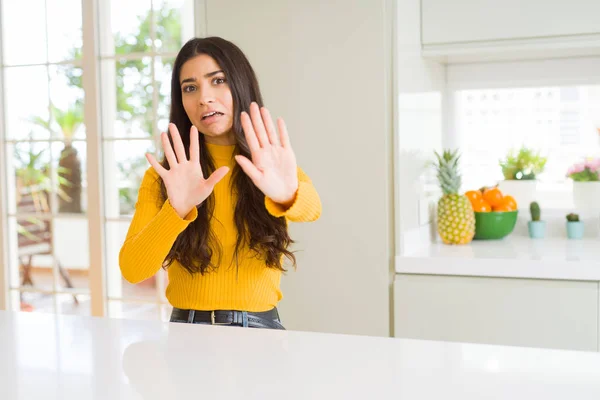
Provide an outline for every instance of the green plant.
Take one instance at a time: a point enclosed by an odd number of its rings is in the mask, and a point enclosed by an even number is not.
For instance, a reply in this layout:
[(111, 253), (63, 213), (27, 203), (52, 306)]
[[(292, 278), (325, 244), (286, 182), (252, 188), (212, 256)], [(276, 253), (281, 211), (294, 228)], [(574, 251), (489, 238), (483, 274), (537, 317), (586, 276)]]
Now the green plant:
[[(33, 150), (33, 145), (29, 144), (28, 150), (23, 150), (23, 148), (15, 147), (14, 156), (16, 163), (15, 173), (17, 190), (16, 197), (17, 204), (21, 201), (22, 196), (30, 195), (33, 202), (36, 213), (41, 213), (50, 212), (50, 204), (48, 204), (48, 200), (52, 191), (52, 181), (50, 163), (43, 157), (45, 152), (50, 148), (44, 148), (38, 151)], [(65, 185), (69, 183), (61, 175), (62, 168), (59, 167), (53, 172), (57, 175), (56, 180), (59, 185), (56, 192), (59, 197), (67, 199), (69, 196), (60, 189), (60, 185)], [(39, 239), (17, 221), (17, 232), (21, 235), (33, 240)], [(25, 220), (36, 225), (42, 224), (42, 220), (32, 215)]]
[(571, 178), (574, 182), (595, 182), (600, 181), (600, 158), (586, 158), (583, 162), (577, 163), (568, 168), (567, 177)]
[[(19, 223), (17, 223), (17, 233), (24, 236), (29, 239), (35, 241), (40, 241), (43, 239), (38, 236), (32, 233), (22, 225)], [(34, 217), (29, 217), (25, 220), (31, 223), (36, 225), (41, 226), (43, 225), (43, 221), (38, 218)]]
[(530, 209), (531, 217), (532, 221), (540, 221), (541, 215), (541, 210), (539, 204), (536, 202), (532, 202), (530, 205)]
[(45, 120), (39, 117), (35, 117), (31, 118), (31, 122), (49, 131), (53, 137), (58, 137), (62, 136), (64, 139), (64, 146), (60, 154), (59, 165), (59, 177), (62, 178), (59, 183), (59, 190), (66, 194), (59, 199), (59, 212), (74, 213), (82, 213), (81, 203), (82, 179), (81, 162), (77, 151), (72, 144), (75, 134), (84, 121), (83, 110), (83, 105), (75, 101), (70, 107), (65, 110), (60, 109), (51, 103), (51, 109), (50, 120)]
[(120, 181), (124, 183), (119, 185), (120, 211), (121, 214), (126, 214), (133, 213), (137, 199), (138, 189), (144, 174), (147, 168), (147, 161), (145, 157), (135, 157), (123, 162), (117, 163)]
[[(26, 188), (33, 193), (40, 193), (44, 191), (50, 193), (52, 189), (52, 181), (50, 173), (50, 164), (43, 159), (43, 154), (50, 148), (44, 148), (36, 152), (30, 147), (27, 151), (23, 151), (15, 147), (14, 155), (17, 166), (15, 173), (17, 180), (17, 184), (18, 188)], [(60, 185), (68, 185), (67, 180), (60, 175), (65, 172), (60, 166), (54, 171), (58, 175), (56, 179), (59, 186), (56, 190), (59, 197), (68, 199), (68, 194), (61, 190)]]
[(547, 161), (547, 157), (542, 157), (539, 152), (536, 152), (532, 149), (521, 147), (521, 149), (517, 152), (513, 149), (509, 151), (504, 160), (500, 160), (499, 164), (502, 169), (503, 176), (507, 180), (534, 180), (544, 169)]
[[(121, 121), (128, 123), (135, 119), (139, 120), (142, 130), (149, 136), (153, 134), (154, 115), (153, 106), (157, 99), (158, 115), (169, 115), (169, 101), (170, 93), (154, 89), (151, 75), (161, 72), (170, 77), (172, 69), (172, 60), (166, 57), (153, 59), (147, 57), (138, 59), (119, 59), (115, 62), (116, 96), (116, 106), (117, 118)], [(135, 26), (133, 35), (116, 32), (114, 36), (114, 51), (117, 56), (136, 54), (148, 54), (169, 49), (179, 49), (183, 43), (181, 10), (177, 7), (170, 7), (165, 1), (162, 7), (139, 14), (131, 24)], [(71, 87), (83, 88), (81, 69), (67, 65), (60, 67), (61, 71), (67, 78)], [(70, 59), (77, 60), (82, 60), (82, 49), (78, 47), (71, 50)], [(160, 44), (159, 50), (154, 47), (150, 39), (152, 28)], [(155, 61), (163, 62), (162, 70), (154, 71)]]
[(566, 215), (566, 218), (568, 222), (578, 222), (580, 221), (579, 216), (578, 214), (572, 213), (568, 213), (570, 214)]
[[(146, 136), (151, 139), (156, 122), (156, 114), (159, 119), (168, 119), (170, 104), (170, 79), (173, 59), (167, 57), (119, 58), (123, 55), (140, 54), (150, 54), (159, 52), (168, 53), (183, 46), (181, 8), (170, 6), (166, 1), (162, 6), (143, 12), (132, 21), (133, 34), (123, 34), (117, 31), (114, 36), (114, 52), (117, 57), (114, 64), (116, 99), (116, 119), (125, 124), (127, 131), (138, 124)], [(132, 177), (129, 162), (119, 162), (119, 168), (123, 174), (123, 180), (137, 186), (141, 181), (141, 177), (148, 166), (147, 160), (143, 156)], [(71, 88), (79, 88), (83, 94), (82, 68), (60, 63), (57, 68), (67, 79)], [(138, 187), (118, 187), (122, 213), (127, 213), (133, 210), (137, 196)], [(82, 47), (72, 48), (69, 59), (81, 61), (82, 57)], [(156, 74), (169, 77), (166, 82), (153, 83), (151, 77)], [(75, 164), (76, 155), (71, 151), (65, 158), (65, 164)], [(76, 105), (81, 107), (83, 103), (81, 99), (76, 99)], [(154, 30), (156, 41), (150, 40), (152, 30)]]

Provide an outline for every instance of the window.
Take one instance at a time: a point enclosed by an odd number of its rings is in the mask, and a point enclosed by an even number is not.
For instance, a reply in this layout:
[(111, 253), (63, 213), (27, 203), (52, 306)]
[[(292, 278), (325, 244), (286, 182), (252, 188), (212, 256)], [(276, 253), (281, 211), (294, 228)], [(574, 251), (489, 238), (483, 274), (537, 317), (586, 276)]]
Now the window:
[(114, 89), (101, 91), (104, 192), (106, 224), (105, 231), (107, 273), (106, 278), (108, 305), (108, 315), (113, 317), (144, 318), (169, 314), (169, 307), (164, 296), (167, 275), (162, 270), (154, 277), (138, 285), (132, 285), (123, 279), (118, 264), (119, 250), (125, 238), (137, 197), (137, 191), (144, 173), (149, 166), (144, 154), (160, 148), (159, 133), (167, 129), (170, 103), (170, 85), (172, 66), (176, 55), (183, 42), (193, 36), (193, 2), (180, 0), (137, 1), (131, 8), (123, 8), (120, 3), (113, 3), (110, 13), (110, 20), (101, 21), (101, 29), (113, 34), (101, 37), (100, 50), (102, 87)]
[[(109, 305), (105, 313), (112, 317), (161, 318), (170, 310), (164, 297), (165, 274), (161, 271), (155, 278), (134, 287), (122, 279), (118, 264), (118, 253), (131, 219), (141, 178), (148, 167), (144, 154), (159, 148), (159, 133), (167, 128), (169, 114), (171, 69), (177, 52), (184, 42), (195, 35), (194, 0), (125, 0), (118, 2), (64, 0), (0, 1), (3, 32), (1, 74), (4, 122), (0, 129), (0, 146), (5, 162), (0, 171), (5, 187), (0, 188), (7, 211), (0, 219), (8, 228), (5, 239), (8, 263), (0, 268), (7, 268), (8, 281), (0, 289), (0, 294), (8, 291), (10, 308), (14, 309), (91, 315), (90, 248), (90, 230), (105, 231), (104, 284), (98, 292)], [(99, 54), (93, 56), (99, 71), (101, 85), (84, 88), (84, 44), (82, 3), (99, 5), (94, 11), (100, 28), (85, 40), (99, 42)], [(98, 94), (99, 102), (101, 149), (90, 147), (83, 110), (87, 99)], [(89, 151), (98, 152), (102, 161), (103, 182), (88, 180), (87, 158)], [(88, 204), (103, 204), (103, 226), (90, 226)], [(90, 193), (102, 193), (103, 199), (89, 199)]]
[[(463, 154), (464, 188), (475, 188), (492, 184), (503, 179), (499, 164), (499, 160), (505, 157), (509, 150), (526, 146), (540, 151), (547, 159), (546, 169), (538, 178), (540, 182), (538, 190), (554, 190), (571, 191), (566, 173), (570, 165), (587, 157), (600, 157), (600, 85), (577, 85), (575, 86), (555, 86), (462, 90), (455, 91), (454, 104), (456, 131)], [(553, 204), (557, 207), (569, 206), (565, 204)]]
[[(15, 309), (70, 313), (76, 308), (79, 314), (89, 314), (89, 283), (85, 272), (89, 257), (87, 238), (88, 230), (85, 181), (87, 172), (85, 168), (86, 146), (83, 116), (84, 91), (82, 87), (70, 85), (66, 75), (81, 78), (81, 63), (68, 52), (82, 53), (82, 9), (79, 1), (30, 2), (2, 1), (2, 77), (4, 92), (3, 105), (4, 123), (2, 133), (5, 166), (0, 169), (5, 176), (6, 187), (2, 191), (8, 214), (1, 219), (6, 220), (8, 249), (8, 283), (0, 291), (9, 290), (10, 305)], [(66, 231), (76, 231), (78, 235), (66, 235)], [(77, 248), (78, 252), (70, 252), (69, 248)]]

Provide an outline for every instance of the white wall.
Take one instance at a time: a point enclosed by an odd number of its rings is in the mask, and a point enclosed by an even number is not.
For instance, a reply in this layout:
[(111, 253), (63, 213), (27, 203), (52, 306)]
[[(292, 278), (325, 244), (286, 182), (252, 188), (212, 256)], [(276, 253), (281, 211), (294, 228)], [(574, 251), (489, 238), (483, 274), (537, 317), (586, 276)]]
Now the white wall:
[(385, 336), (390, 335), (390, 296), (393, 250), (392, 172), (391, 45), (391, 0), (368, 0), (336, 1), (208, 0), (206, 4), (207, 34), (221, 36), (239, 45), (249, 58), (258, 75), (266, 104), (275, 116), (282, 116), (286, 120), (299, 164), (312, 178), (322, 198), (323, 212), (321, 219), (315, 223), (292, 226), (292, 235), (297, 241), (299, 268), (283, 278), (284, 299), (280, 306), (284, 324), (291, 329)]
[(396, 105), (396, 129), (398, 133), (395, 145), (397, 154), (396, 164), (397, 200), (397, 223), (399, 234), (396, 238), (396, 250), (402, 252), (429, 240), (430, 236), (431, 202), (435, 199), (423, 178), (423, 164), (432, 158), (434, 149), (441, 149), (443, 142), (443, 128), (445, 124), (445, 67), (434, 61), (424, 60), (421, 55), (421, 43), (420, 0), (397, 0), (396, 43), (397, 55), (395, 70), (398, 90)]

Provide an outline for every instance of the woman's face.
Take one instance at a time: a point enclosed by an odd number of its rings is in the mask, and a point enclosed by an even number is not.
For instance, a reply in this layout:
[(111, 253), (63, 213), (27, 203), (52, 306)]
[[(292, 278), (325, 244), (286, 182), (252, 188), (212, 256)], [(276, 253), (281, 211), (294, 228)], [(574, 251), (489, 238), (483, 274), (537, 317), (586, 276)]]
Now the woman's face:
[(224, 145), (231, 145), (236, 143), (234, 134), (232, 129), (234, 112), (233, 101), (227, 78), (215, 60), (210, 56), (202, 54), (191, 59), (184, 63), (181, 69), (179, 80), (181, 86), (182, 100), (185, 111), (193, 125), (203, 134), (208, 143)]

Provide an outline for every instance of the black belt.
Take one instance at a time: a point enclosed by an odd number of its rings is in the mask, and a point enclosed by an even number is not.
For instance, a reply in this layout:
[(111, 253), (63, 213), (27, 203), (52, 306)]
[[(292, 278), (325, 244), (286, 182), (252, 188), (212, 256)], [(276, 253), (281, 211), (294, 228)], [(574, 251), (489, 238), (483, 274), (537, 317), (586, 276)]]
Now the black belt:
[[(186, 310), (177, 308), (173, 308), (170, 321), (174, 322), (203, 323), (215, 325), (228, 325), (243, 326), (243, 312), (234, 310), (218, 310), (212, 311)], [(279, 316), (276, 308), (263, 312), (247, 312), (248, 327), (258, 328), (285, 329), (279, 321)]]

